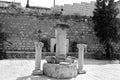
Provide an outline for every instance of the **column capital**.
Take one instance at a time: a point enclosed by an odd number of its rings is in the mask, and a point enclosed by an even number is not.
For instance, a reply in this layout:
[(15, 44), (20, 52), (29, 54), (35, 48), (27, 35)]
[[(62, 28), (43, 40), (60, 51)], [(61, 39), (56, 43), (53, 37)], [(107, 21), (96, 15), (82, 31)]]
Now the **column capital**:
[(77, 48), (82, 48), (80, 47), (86, 48), (87, 46), (87, 44), (77, 44)]
[(68, 29), (69, 27), (69, 25), (65, 23), (58, 23), (60, 24), (55, 24), (57, 25), (53, 28), (60, 28), (64, 30), (64, 29)]
[(41, 48), (45, 45), (41, 42), (35, 42), (35, 46), (37, 47), (40, 46)]

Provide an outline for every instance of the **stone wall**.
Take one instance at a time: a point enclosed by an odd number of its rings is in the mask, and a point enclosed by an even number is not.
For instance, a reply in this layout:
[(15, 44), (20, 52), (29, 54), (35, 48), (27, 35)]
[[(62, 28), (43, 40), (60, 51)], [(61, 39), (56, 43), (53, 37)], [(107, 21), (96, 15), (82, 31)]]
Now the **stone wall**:
[[(42, 37), (45, 38), (49, 38), (49, 39), (54, 37), (55, 35), (55, 33), (54, 28), (53, 28), (56, 22), (55, 21), (57, 20), (50, 19), (46, 19), (42, 20), (41, 18), (36, 18), (35, 16), (19, 15), (2, 14), (0, 16), (0, 24), (1, 22), (5, 32), (9, 33), (10, 37), (9, 39), (8, 37), (8, 41), (12, 42), (13, 44), (14, 45), (6, 46), (7, 51), (8, 50), (13, 50), (18, 51), (20, 50), (27, 51), (31, 50), (30, 51), (34, 50), (34, 45), (33, 40), (35, 39), (31, 38), (38, 29), (42, 30), (43, 34), (42, 32)], [(89, 48), (99, 48), (95, 46), (99, 46), (99, 44), (96, 37), (95, 36), (93, 31), (92, 26), (89, 25), (85, 22), (77, 22), (70, 20), (69, 19), (68, 24), (70, 24), (70, 28), (67, 32), (67, 37), (70, 41), (74, 42), (72, 41), (79, 43), (87, 43)]]
[[(37, 14), (33, 11), (33, 14), (31, 14), (32, 12), (28, 11), (30, 12), (25, 11), (20, 13), (20, 12), (17, 11), (19, 10), (11, 9), (12, 8), (8, 9), (0, 8), (1, 12), (0, 13), (0, 23), (2, 24), (3, 30), (8, 33), (9, 33), (10, 37), (9, 36), (8, 41), (12, 42), (13, 44), (14, 45), (6, 46), (5, 45), (7, 51), (34, 51), (34, 39), (33, 37), (35, 34), (39, 29), (42, 30), (42, 38), (47, 38), (49, 40), (51, 38), (55, 37), (54, 25), (56, 24), (57, 19), (49, 18), (45, 17), (47, 16), (42, 16), (40, 13), (39, 16), (37, 12)], [(75, 21), (70, 19), (66, 22), (70, 25), (70, 29), (67, 32), (67, 37), (70, 41), (71, 42), (83, 43), (88, 44), (88, 53), (92, 53), (91, 54), (97, 51), (102, 49), (102, 47), (99, 43), (97, 38), (96, 38), (94, 33), (92, 24), (88, 24), (88, 22), (80, 21)], [(116, 45), (119, 50), (120, 45), (118, 45), (120, 44)], [(23, 10), (24, 9), (20, 10), (23, 11)]]
[[(69, 15), (78, 14), (82, 16), (93, 16), (93, 12), (96, 7), (95, 6), (95, 1), (90, 1), (92, 2), (85, 2), (77, 3), (69, 4), (65, 4), (61, 7), (62, 6), (57, 5), (53, 8), (52, 9), (60, 10), (62, 7), (64, 9), (63, 14), (65, 15)], [(120, 2), (120, 1), (119, 1), (115, 3), (117, 9), (118, 8), (120, 12)], [(120, 13), (119, 13), (117, 17), (118, 18), (120, 18)]]
[(0, 1), (0, 7), (7, 7), (13, 5), (15, 5), (17, 7), (21, 7), (21, 3), (15, 2), (4, 1)]
[[(32, 10), (36, 12), (36, 11), (40, 13), (51, 13), (51, 10), (54, 10), (52, 9), (60, 11), (62, 7), (64, 9), (63, 12), (64, 15), (70, 15), (77, 14), (83, 16), (93, 16), (93, 12), (95, 8), (95, 1), (90, 1), (92, 2), (83, 2), (79, 3), (67, 4), (62, 5), (64, 6), (56, 5), (55, 6), (55, 7), (48, 8), (38, 7), (31, 6)], [(8, 7), (12, 5), (13, 5), (19, 8), (22, 8), (21, 3), (15, 2), (0, 1), (0, 7)], [(117, 1), (115, 4), (117, 9), (118, 8), (120, 11), (120, 1)], [(120, 14), (119, 13), (117, 17), (120, 18)], [(26, 10), (26, 11), (30, 11), (28, 10), (30, 9)]]
[[(64, 15), (69, 15), (78, 14), (84, 16), (93, 16), (93, 11), (95, 8), (95, 3), (96, 2), (92, 1), (89, 3), (85, 2), (77, 3), (73, 3), (73, 5), (69, 4), (64, 4), (63, 7), (64, 11), (63, 12)], [(60, 10), (61, 8), (61, 6), (57, 5), (53, 8), (52, 9)]]

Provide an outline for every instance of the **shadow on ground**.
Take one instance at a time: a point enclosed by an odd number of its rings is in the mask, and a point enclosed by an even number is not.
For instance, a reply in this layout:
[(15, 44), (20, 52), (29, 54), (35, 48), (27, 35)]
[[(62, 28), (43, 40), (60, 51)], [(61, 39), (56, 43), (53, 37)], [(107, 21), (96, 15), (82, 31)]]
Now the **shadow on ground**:
[(56, 79), (48, 77), (43, 75), (39, 76), (27, 75), (29, 76), (19, 77), (15, 80), (71, 80), (69, 79)]

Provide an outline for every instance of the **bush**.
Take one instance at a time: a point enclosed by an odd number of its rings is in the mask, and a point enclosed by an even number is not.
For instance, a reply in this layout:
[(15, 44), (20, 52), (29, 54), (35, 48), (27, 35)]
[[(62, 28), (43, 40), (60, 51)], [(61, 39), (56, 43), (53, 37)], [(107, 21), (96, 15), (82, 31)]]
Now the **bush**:
[(50, 52), (50, 40), (47, 38), (43, 38), (39, 41), (42, 42), (43, 42), (44, 45), (42, 51), (45, 52)]
[(2, 24), (0, 24), (0, 59), (4, 59), (8, 57), (6, 57), (5, 46), (5, 42), (9, 43), (7, 44), (13, 44), (8, 41), (7, 40), (8, 36), (9, 37), (8, 33), (4, 32), (3, 32), (2, 28)]
[(71, 40), (70, 45), (70, 52), (78, 52), (77, 43), (78, 42), (74, 41), (72, 42)]
[(95, 59), (99, 59), (100, 60), (104, 58), (104, 55), (102, 51), (96, 51), (94, 55)]

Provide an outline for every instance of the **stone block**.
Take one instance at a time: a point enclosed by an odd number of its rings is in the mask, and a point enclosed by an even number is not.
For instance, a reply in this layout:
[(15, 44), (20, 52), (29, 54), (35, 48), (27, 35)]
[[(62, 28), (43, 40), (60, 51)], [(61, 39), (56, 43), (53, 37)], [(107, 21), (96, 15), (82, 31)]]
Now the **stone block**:
[(43, 74), (45, 74), (47, 76), (59, 79), (63, 79), (72, 78), (77, 76), (77, 65), (75, 63), (69, 64), (56, 64), (44, 63), (43, 66)]
[(49, 63), (53, 63), (51, 64), (55, 63), (55, 56), (46, 56), (45, 58), (48, 64)]
[(18, 49), (19, 50), (21, 50), (20, 46)]

